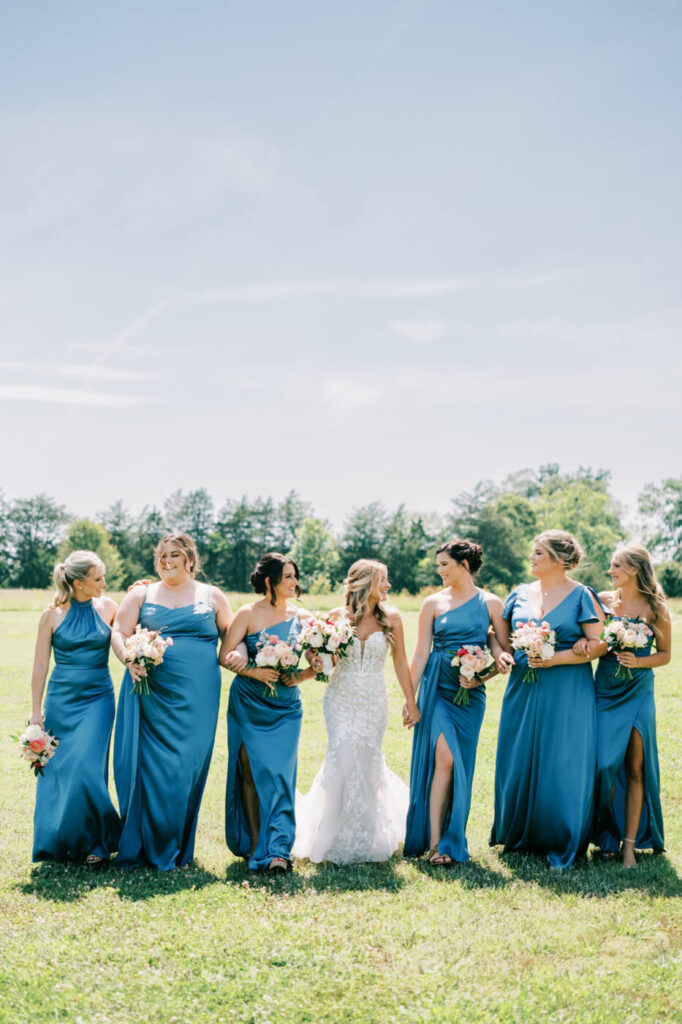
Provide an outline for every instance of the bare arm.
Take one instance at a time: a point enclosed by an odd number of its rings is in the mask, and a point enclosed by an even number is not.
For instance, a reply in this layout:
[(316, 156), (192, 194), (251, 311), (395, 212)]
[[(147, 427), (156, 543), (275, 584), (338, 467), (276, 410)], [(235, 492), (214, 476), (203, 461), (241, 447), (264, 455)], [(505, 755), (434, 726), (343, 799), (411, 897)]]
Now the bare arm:
[[(232, 661), (230, 656), (240, 648), (244, 649), (244, 643), (248, 630), (251, 612), (251, 605), (245, 605), (240, 608), (234, 616), (222, 640), (218, 659), (220, 664), (232, 670)], [(254, 679), (262, 682), (269, 686), (276, 683), (279, 677), (277, 670), (270, 668), (264, 668), (248, 667), (248, 660), (246, 665), (238, 671), (241, 676)]]
[(30, 724), (45, 725), (42, 710), (43, 697), (49, 666), (51, 652), (54, 616), (54, 608), (48, 607), (43, 612), (39, 621), (38, 632), (36, 641), (31, 683), (32, 711), (30, 718)]
[[(216, 615), (216, 622), (221, 642), (225, 639), (228, 630), (234, 618), (229, 599), (217, 587), (211, 587), (211, 596)], [(236, 673), (242, 672), (248, 662), (248, 653), (245, 642), (241, 642), (233, 652), (221, 659), (219, 654), (219, 663), (230, 670)]]
[(430, 598), (426, 598), (420, 610), (418, 622), (418, 633), (417, 642), (410, 667), (410, 672), (413, 683), (414, 691), (416, 693), (430, 654), (433, 636), (434, 608), (434, 601)]
[(127, 668), (134, 683), (146, 675), (145, 667), (139, 664), (127, 664), (124, 647), (126, 639), (133, 633), (138, 622), (140, 608), (144, 600), (146, 588), (142, 586), (136, 586), (125, 595), (121, 603), (112, 628), (111, 647), (115, 655)]
[[(504, 617), (504, 606), (501, 600), (495, 595), (486, 595), (486, 603), (489, 611), (491, 624), (488, 636), (488, 644), (495, 662), (498, 673), (507, 674), (514, 663), (513, 653), (511, 648), (509, 624)], [(487, 678), (494, 678), (494, 674)]]
[(403, 724), (411, 729), (420, 719), (420, 713), (417, 707), (406, 653), (403, 623), (400, 614), (396, 611), (391, 610), (389, 614), (389, 620), (393, 633), (393, 639), (391, 653), (396, 676), (405, 698), (405, 706), (403, 710)]

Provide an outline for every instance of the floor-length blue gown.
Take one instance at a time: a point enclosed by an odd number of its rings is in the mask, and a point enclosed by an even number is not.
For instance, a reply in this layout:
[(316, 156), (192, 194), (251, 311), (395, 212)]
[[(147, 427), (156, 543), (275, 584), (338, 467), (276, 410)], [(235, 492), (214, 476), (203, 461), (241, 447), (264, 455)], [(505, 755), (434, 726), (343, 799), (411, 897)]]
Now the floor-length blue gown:
[(410, 777), (410, 799), (404, 848), (404, 856), (417, 856), (430, 849), (429, 800), (435, 764), (435, 752), (438, 738), (442, 733), (454, 758), (451, 804), (446, 808), (441, 837), (437, 849), (457, 862), (468, 862), (469, 855), (465, 831), (471, 803), (471, 794), (478, 740), (485, 711), (486, 697), (484, 685), (468, 690), (469, 705), (456, 705), (453, 699), (459, 687), (457, 668), (451, 666), (453, 655), (463, 644), (486, 646), (490, 619), (484, 593), (479, 592), (467, 602), (435, 618), (433, 626), (433, 646), (419, 686), (418, 702), (421, 718), (414, 729)]
[[(495, 775), (495, 815), (489, 844), (503, 844), (506, 851), (543, 853), (553, 868), (569, 868), (588, 845), (593, 815), (596, 768), (596, 712), (592, 669), (589, 663), (539, 668), (537, 682), (523, 682), (528, 657), (518, 650), (503, 701), (499, 727)], [(584, 635), (580, 623), (598, 622), (593, 597), (588, 587), (578, 584), (557, 607), (542, 617), (556, 633), (556, 651), (566, 651)], [(540, 622), (533, 614), (528, 584), (519, 585), (508, 597), (503, 612), (514, 630), (521, 622)]]
[(107, 859), (117, 848), (120, 831), (120, 820), (108, 792), (108, 757), (115, 707), (113, 686), (108, 667), (110, 629), (98, 613), (92, 600), (80, 602), (72, 599), (70, 608), (52, 637), (55, 665), (49, 680), (44, 710), (45, 726), (60, 739), (59, 747), (38, 778), (34, 819), (33, 860), (85, 861), (89, 855)]
[(163, 871), (192, 862), (197, 820), (212, 753), (219, 706), (221, 679), (216, 648), (218, 637), (214, 607), (203, 601), (173, 609), (146, 600), (140, 608), (139, 624), (171, 637), (174, 644), (166, 649), (162, 663), (149, 671), (149, 695), (132, 694), (132, 680), (128, 671), (124, 674), (119, 700), (114, 749), (114, 772), (123, 825), (116, 865), (124, 868), (149, 865)]
[[(615, 677), (619, 664), (613, 652), (601, 658), (595, 676), (595, 685), (597, 705), (597, 742), (598, 772), (595, 841), (604, 853), (616, 853), (625, 834), (625, 807), (626, 787), (625, 756), (632, 730), (637, 730), (641, 736), (644, 752), (644, 801), (635, 846), (640, 849), (651, 848), (657, 853), (664, 849), (663, 821), (660, 797), (660, 777), (656, 731), (656, 718), (654, 692), (654, 671), (650, 668), (632, 668), (632, 680)], [(650, 643), (646, 648), (633, 652), (640, 658), (652, 652)]]
[[(258, 797), (260, 824), (257, 846), (248, 863), (251, 870), (265, 870), (273, 858), (290, 859), (295, 837), (295, 798), (298, 745), (301, 727), (302, 711), (299, 686), (277, 685), (278, 696), (263, 696), (264, 682), (237, 675), (231, 685), (227, 716), (228, 748), (228, 771), (226, 791), (226, 840), (229, 848), (236, 856), (249, 857), (252, 842), (242, 801), (242, 773), (239, 754), (241, 747), (245, 748)], [(267, 628), (267, 633), (291, 642), (300, 630), (300, 620), (295, 617)], [(249, 657), (254, 657), (260, 633), (249, 633), (246, 638)]]

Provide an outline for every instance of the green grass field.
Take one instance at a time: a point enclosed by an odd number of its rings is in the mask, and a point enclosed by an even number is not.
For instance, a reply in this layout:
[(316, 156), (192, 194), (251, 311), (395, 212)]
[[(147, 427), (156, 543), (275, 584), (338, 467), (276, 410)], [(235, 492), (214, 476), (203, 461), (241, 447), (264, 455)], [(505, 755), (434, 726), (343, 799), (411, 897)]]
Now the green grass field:
[[(30, 709), (29, 686), (35, 628), (48, 594), (0, 590), (0, 728), (2, 829), (0, 843), (0, 1023), (71, 1021), (75, 1024), (203, 1024), (207, 1022), (497, 1022), (613, 1024), (679, 1022), (682, 1016), (682, 800), (682, 683), (678, 661), (657, 673), (657, 708), (667, 855), (643, 855), (635, 872), (588, 859), (566, 874), (550, 873), (540, 859), (501, 855), (486, 845), (492, 814), (494, 754), (503, 682), (492, 681), (481, 739), (468, 834), (472, 861), (446, 872), (396, 857), (387, 864), (349, 868), (300, 866), (294, 875), (275, 879), (252, 875), (228, 853), (223, 836), (223, 805), (226, 768), (225, 712), (229, 678), (227, 674), (213, 762), (199, 821), (195, 867), (159, 875), (151, 871), (92, 874), (81, 868), (30, 864), (35, 780), (8, 737), (24, 724)], [(319, 683), (304, 684), (304, 721), (299, 764), (299, 786), (307, 791), (326, 745)], [(389, 765), (407, 781), (411, 736), (400, 727), (400, 692), (390, 672), (391, 714), (384, 750)], [(410, 651), (416, 631), (417, 599), (402, 600)], [(682, 602), (677, 602), (675, 634), (680, 643)], [(312, 598), (307, 607), (331, 606), (332, 598)], [(117, 686), (122, 668), (112, 661)]]

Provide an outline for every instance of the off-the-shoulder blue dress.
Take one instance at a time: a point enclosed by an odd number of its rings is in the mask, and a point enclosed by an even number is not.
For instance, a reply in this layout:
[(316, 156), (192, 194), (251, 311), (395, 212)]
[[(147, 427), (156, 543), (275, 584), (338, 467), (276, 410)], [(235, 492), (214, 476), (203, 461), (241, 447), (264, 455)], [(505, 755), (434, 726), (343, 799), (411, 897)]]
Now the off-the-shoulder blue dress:
[(485, 711), (486, 697), (484, 685), (468, 690), (469, 705), (456, 705), (453, 699), (459, 687), (457, 669), (451, 666), (452, 655), (462, 644), (486, 646), (490, 619), (484, 593), (479, 592), (467, 602), (437, 617), (433, 625), (433, 646), (419, 686), (417, 703), (422, 717), (414, 728), (410, 778), (410, 795), (404, 851), (405, 856), (418, 856), (430, 848), (429, 802), (438, 736), (443, 735), (453, 756), (453, 782), (450, 806), (446, 809), (438, 851), (458, 862), (466, 862), (469, 856), (465, 830), (469, 812), (478, 739)]
[[(503, 844), (506, 851), (544, 853), (551, 867), (568, 869), (588, 845), (593, 817), (596, 768), (596, 711), (592, 669), (589, 663), (539, 668), (537, 682), (523, 682), (528, 660), (524, 652), (515, 651), (515, 662), (504, 696), (499, 727), (495, 776), (495, 810), (490, 845)], [(568, 650), (584, 635), (580, 624), (598, 621), (593, 596), (588, 588), (578, 583), (560, 604), (542, 617), (556, 633), (556, 651)], [(521, 622), (540, 621), (533, 615), (528, 584), (522, 584), (509, 595), (503, 612), (514, 630)]]
[[(601, 658), (595, 676), (595, 685), (597, 705), (597, 741), (598, 763), (597, 808), (594, 840), (604, 853), (618, 852), (621, 839), (625, 836), (625, 807), (626, 787), (625, 756), (632, 730), (637, 730), (641, 736), (644, 752), (644, 801), (635, 846), (640, 849), (651, 848), (657, 853), (664, 849), (664, 833), (660, 794), (660, 776), (657, 745), (654, 688), (654, 671), (650, 668), (632, 668), (632, 680), (617, 678), (618, 662), (613, 652)], [(638, 658), (651, 653), (652, 643), (645, 648), (634, 652)]]
[(132, 680), (127, 670), (121, 684), (114, 744), (114, 775), (124, 824), (116, 864), (122, 867), (149, 865), (163, 871), (192, 862), (197, 820), (212, 753), (219, 706), (221, 680), (216, 648), (218, 637), (215, 610), (207, 600), (173, 609), (149, 601), (141, 605), (138, 623), (172, 638), (174, 644), (166, 649), (162, 663), (149, 670), (149, 695), (132, 694)]
[[(260, 825), (257, 847), (248, 862), (251, 870), (264, 870), (274, 858), (290, 859), (295, 837), (295, 798), (298, 746), (302, 717), (302, 711), (299, 687), (278, 684), (278, 696), (263, 696), (263, 682), (236, 674), (231, 686), (227, 713), (228, 753), (225, 823), (227, 845), (234, 854), (247, 858), (251, 849), (251, 838), (242, 802), (242, 773), (239, 754), (241, 747), (245, 748), (258, 797)], [(297, 616), (267, 628), (267, 633), (291, 642), (300, 631), (300, 622)], [(255, 656), (259, 633), (250, 633), (246, 638), (249, 657)]]
[(108, 792), (108, 756), (115, 706), (113, 686), (108, 667), (110, 629), (98, 613), (92, 600), (80, 602), (72, 599), (70, 608), (52, 638), (55, 665), (48, 684), (45, 705), (45, 726), (61, 740), (57, 750), (38, 779), (34, 820), (33, 860), (84, 861), (90, 855), (107, 859), (117, 848), (121, 823)]

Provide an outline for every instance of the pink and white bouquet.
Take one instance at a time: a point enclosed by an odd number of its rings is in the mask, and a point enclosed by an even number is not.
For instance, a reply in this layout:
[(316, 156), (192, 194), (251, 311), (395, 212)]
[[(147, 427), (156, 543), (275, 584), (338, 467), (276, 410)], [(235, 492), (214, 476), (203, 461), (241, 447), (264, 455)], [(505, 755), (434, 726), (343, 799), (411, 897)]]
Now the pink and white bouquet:
[(323, 664), (322, 671), (318, 672), (315, 678), (319, 681), (328, 682), (332, 667), (332, 657), (335, 656), (340, 659), (347, 657), (355, 637), (354, 631), (351, 623), (344, 615), (335, 620), (314, 618), (306, 621), (298, 640), (303, 650), (310, 649), (321, 656)]
[[(654, 635), (650, 627), (643, 621), (638, 619), (607, 617), (600, 638), (607, 643), (610, 650), (615, 651), (641, 650), (649, 645)], [(630, 668), (619, 664), (616, 674), (617, 678), (630, 680), (634, 678)]]
[[(512, 648), (524, 652), (528, 658), (549, 660), (555, 655), (556, 641), (556, 632), (550, 628), (548, 622), (542, 621), (541, 623), (525, 622), (519, 623), (512, 633), (511, 638)], [(536, 668), (528, 666), (523, 677), (524, 682), (537, 682), (538, 677)]]
[[(173, 642), (172, 637), (163, 637), (159, 631), (151, 630), (142, 627), (138, 624), (133, 634), (126, 639), (124, 646), (125, 661), (143, 666), (147, 673), (151, 667), (161, 664), (167, 647), (172, 646)], [(148, 680), (146, 675), (133, 683), (132, 693), (140, 695), (146, 695), (150, 693)]]
[[(255, 658), (251, 663), (252, 667), (262, 667), (276, 669), (284, 680), (292, 676), (298, 681), (297, 667), (300, 659), (301, 647), (297, 641), (291, 642), (283, 640), (275, 634), (269, 635), (266, 630), (262, 630), (257, 641), (257, 652)], [(262, 696), (278, 697), (278, 692), (276, 684), (266, 684), (263, 691)]]
[(45, 767), (54, 754), (60, 742), (58, 738), (54, 736), (51, 730), (47, 731), (41, 726), (36, 724), (29, 724), (24, 732), (19, 736), (12, 736), (19, 742), (21, 750), (20, 754), (34, 772), (36, 777), (42, 773)]
[[(455, 652), (451, 651), (447, 652), (454, 655), (451, 661), (451, 666), (459, 669), (458, 675), (469, 683), (478, 673), (483, 671), (488, 666), (487, 648), (476, 645), (463, 645)], [(455, 694), (453, 701), (456, 705), (466, 706), (470, 704), (468, 690), (460, 685)]]

